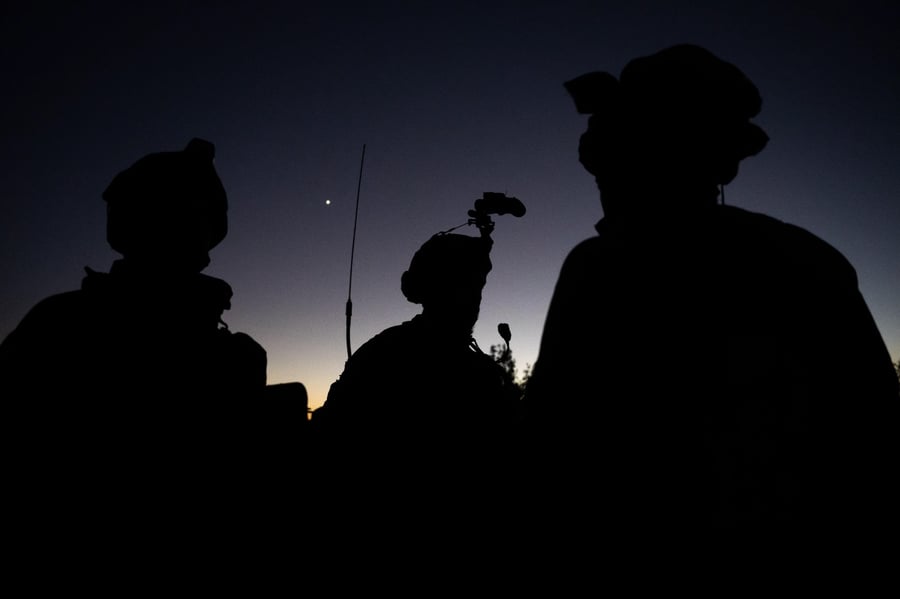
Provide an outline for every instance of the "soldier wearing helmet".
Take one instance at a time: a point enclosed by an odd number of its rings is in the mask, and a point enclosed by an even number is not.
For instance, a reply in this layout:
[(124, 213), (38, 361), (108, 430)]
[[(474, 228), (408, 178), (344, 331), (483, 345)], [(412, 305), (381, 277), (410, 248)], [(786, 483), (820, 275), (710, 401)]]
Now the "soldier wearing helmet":
[(81, 289), (46, 298), (34, 307), (2, 344), (2, 382), (18, 396), (30, 396), (42, 372), (55, 372), (52, 383), (67, 395), (84, 390), (94, 399), (128, 404), (138, 390), (156, 406), (255, 393), (265, 386), (265, 351), (246, 334), (229, 332), (221, 317), (229, 309), (233, 290), (226, 281), (200, 273), (210, 262), (209, 253), (227, 234), (227, 195), (214, 166), (214, 145), (202, 139), (192, 139), (183, 150), (148, 154), (115, 176), (103, 194), (107, 209), (107, 241), (121, 256), (106, 273), (87, 268)]
[(313, 413), (312, 423), (322, 454), (318, 461), (333, 472), (346, 474), (351, 467), (357, 482), (388, 476), (396, 488), (408, 489), (409, 485), (427, 485), (466, 472), (471, 479), (478, 478), (478, 467), (495, 458), (513, 422), (513, 401), (519, 399), (500, 366), (476, 345), (471, 333), (479, 315), (482, 292), (492, 267), (490, 236), (477, 237), (441, 232), (427, 240), (415, 254), (401, 278), (401, 290), (408, 301), (422, 306), (421, 312), (406, 322), (384, 329), (357, 349), (347, 361), (343, 373), (332, 385), (325, 404)]
[(882, 482), (898, 451), (885, 422), (896, 422), (898, 391), (889, 355), (858, 287), (855, 270), (837, 250), (807, 230), (723, 203), (724, 186), (737, 176), (739, 163), (761, 151), (770, 138), (752, 120), (762, 108), (757, 87), (738, 68), (701, 47), (684, 44), (631, 60), (618, 78), (603, 71), (585, 74), (565, 83), (580, 113), (591, 115), (577, 147), (580, 162), (596, 180), (604, 215), (596, 226), (597, 235), (578, 244), (564, 260), (545, 321), (540, 349), (523, 399), (536, 446), (533, 456), (547, 486), (555, 490), (574, 519), (596, 518), (610, 535), (617, 531), (635, 539), (645, 532), (695, 531), (710, 527), (749, 530), (844, 531), (882, 525), (889, 496)]
[(266, 389), (266, 351), (247, 334), (229, 331), (221, 317), (230, 307), (232, 290), (228, 282), (201, 273), (210, 261), (209, 253), (227, 234), (227, 203), (225, 190), (213, 164), (214, 146), (203, 139), (194, 139), (181, 151), (151, 153), (116, 175), (103, 194), (107, 209), (107, 240), (120, 256), (106, 273), (88, 268), (80, 289), (47, 297), (34, 306), (0, 345), (0, 382), (7, 405), (14, 411), (28, 446), (48, 461), (69, 460), (90, 465), (99, 473), (108, 473), (127, 463), (129, 470), (138, 471), (142, 463), (188, 453), (188, 448), (213, 447), (237, 408)]

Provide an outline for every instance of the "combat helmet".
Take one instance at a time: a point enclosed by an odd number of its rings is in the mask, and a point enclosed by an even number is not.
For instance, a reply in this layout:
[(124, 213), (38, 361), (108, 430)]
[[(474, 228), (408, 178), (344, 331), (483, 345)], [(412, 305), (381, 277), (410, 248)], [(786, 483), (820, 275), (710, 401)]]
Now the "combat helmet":
[(489, 254), (492, 246), (491, 237), (478, 237), (449, 233), (438, 233), (429, 238), (415, 253), (408, 268), (401, 277), (401, 290), (408, 301), (418, 304), (423, 304), (436, 294), (442, 293), (451, 286), (478, 286), (479, 291), (492, 267)]
[[(691, 44), (678, 44), (647, 56), (635, 58), (626, 65), (618, 78), (607, 72), (589, 72), (566, 82), (565, 87), (573, 98), (579, 113), (590, 115), (588, 131), (580, 138), (579, 155), (581, 163), (601, 183), (635, 169), (639, 178), (658, 173), (660, 168), (670, 165), (673, 171), (700, 170), (718, 185), (727, 184), (736, 176), (739, 162), (762, 151), (769, 139), (766, 133), (750, 120), (761, 111), (762, 100), (757, 88), (747, 76), (734, 65), (719, 58), (705, 48)], [(705, 157), (699, 163), (695, 156)]]
[(107, 207), (107, 241), (113, 249), (125, 256), (152, 252), (165, 253), (189, 252), (205, 254), (223, 240), (227, 233), (227, 195), (214, 166), (215, 147), (211, 142), (194, 137), (182, 151), (161, 152), (148, 154), (116, 175), (103, 194)]

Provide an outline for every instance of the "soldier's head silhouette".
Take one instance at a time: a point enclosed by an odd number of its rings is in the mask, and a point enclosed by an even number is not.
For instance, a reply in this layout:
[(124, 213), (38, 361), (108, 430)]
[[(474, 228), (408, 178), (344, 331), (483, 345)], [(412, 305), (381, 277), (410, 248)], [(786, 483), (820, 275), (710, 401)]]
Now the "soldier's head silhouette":
[(401, 290), (409, 302), (423, 305), (423, 315), (432, 316), (455, 329), (470, 332), (478, 318), (483, 289), (492, 266), (489, 254), (492, 243), (489, 237), (477, 237), (448, 233), (439, 233), (427, 240), (414, 255), (408, 268), (401, 277)]
[(737, 174), (740, 161), (761, 151), (769, 137), (750, 120), (761, 110), (761, 97), (756, 87), (738, 68), (699, 46), (682, 44), (633, 60), (626, 65), (618, 79), (607, 72), (590, 72), (565, 83), (580, 113), (590, 114), (588, 129), (580, 138), (579, 157), (582, 165), (595, 176), (606, 215), (650, 208), (670, 209), (682, 202), (715, 203), (721, 185), (729, 183)]
[(183, 150), (148, 154), (115, 176), (102, 195), (107, 204), (107, 239), (112, 248), (129, 260), (150, 267), (192, 272), (199, 272), (209, 264), (209, 251), (225, 238), (227, 231), (227, 195), (213, 163), (215, 151), (214, 144), (194, 137)]

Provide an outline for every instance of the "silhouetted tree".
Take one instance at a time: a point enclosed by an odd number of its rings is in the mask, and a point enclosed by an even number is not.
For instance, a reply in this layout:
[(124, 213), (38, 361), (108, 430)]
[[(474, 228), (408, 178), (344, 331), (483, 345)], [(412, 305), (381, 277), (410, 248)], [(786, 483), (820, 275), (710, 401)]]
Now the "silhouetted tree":
[(516, 374), (516, 364), (511, 351), (508, 346), (499, 344), (490, 346), (490, 354), (493, 359), (503, 370), (509, 384), (515, 384)]
[(526, 364), (522, 376), (518, 375), (516, 361), (509, 346), (497, 344), (490, 347), (490, 355), (502, 368), (509, 384), (514, 386), (518, 389), (520, 393), (524, 393), (525, 387), (530, 374), (531, 368), (531, 364)]
[(897, 374), (898, 378), (898, 382), (900, 382), (900, 360), (899, 358), (895, 364), (895, 370)]

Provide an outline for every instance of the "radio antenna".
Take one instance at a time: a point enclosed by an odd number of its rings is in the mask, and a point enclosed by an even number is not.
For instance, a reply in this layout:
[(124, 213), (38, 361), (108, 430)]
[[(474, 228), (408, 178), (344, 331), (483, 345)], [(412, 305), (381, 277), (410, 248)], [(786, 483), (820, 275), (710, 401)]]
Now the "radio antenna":
[(345, 309), (346, 321), (346, 342), (348, 361), (352, 353), (350, 338), (350, 328), (352, 313), (352, 301), (351, 297), (352, 293), (353, 260), (355, 251), (355, 241), (357, 226), (359, 202), (362, 176), (366, 145), (363, 143), (358, 182), (352, 241), (351, 248), (348, 290), (348, 296)]

